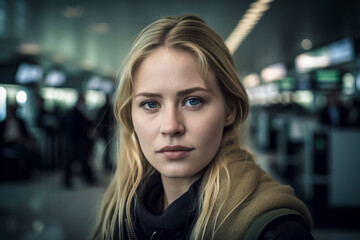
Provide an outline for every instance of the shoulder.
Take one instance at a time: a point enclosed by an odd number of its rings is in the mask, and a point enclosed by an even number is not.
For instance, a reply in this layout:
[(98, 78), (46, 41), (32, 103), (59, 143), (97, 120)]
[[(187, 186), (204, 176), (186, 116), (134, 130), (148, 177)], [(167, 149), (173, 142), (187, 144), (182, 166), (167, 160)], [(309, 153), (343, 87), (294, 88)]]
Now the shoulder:
[(314, 239), (309, 229), (305, 225), (304, 221), (300, 216), (294, 215), (286, 215), (276, 219), (272, 221), (268, 224), (266, 226), (258, 238), (258, 240), (312, 240)]
[(243, 240), (251, 240), (255, 239), (260, 240), (295, 240), (299, 239), (304, 240), (313, 240), (313, 237), (311, 235), (309, 225), (306, 224), (304, 218), (301, 214), (296, 211), (289, 209), (283, 208), (275, 209), (268, 211), (261, 215), (257, 217), (247, 230)]

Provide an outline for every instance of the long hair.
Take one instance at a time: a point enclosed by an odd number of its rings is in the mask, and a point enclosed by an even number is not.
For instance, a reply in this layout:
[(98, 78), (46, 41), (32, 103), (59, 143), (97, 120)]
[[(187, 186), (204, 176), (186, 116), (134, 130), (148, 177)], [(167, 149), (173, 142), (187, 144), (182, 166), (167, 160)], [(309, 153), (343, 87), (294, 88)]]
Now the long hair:
[(165, 47), (173, 49), (178, 49), (189, 52), (197, 61), (201, 73), (205, 76), (210, 70), (214, 73), (219, 87), (225, 99), (225, 106), (230, 110), (236, 110), (236, 116), (234, 122), (229, 126), (225, 127), (220, 147), (215, 157), (206, 169), (199, 191), (198, 209), (197, 218), (191, 234), (191, 239), (203, 239), (213, 236), (220, 223), (216, 223), (217, 217), (210, 219), (210, 216), (217, 216), (222, 208), (214, 212), (214, 203), (219, 202), (219, 190), (220, 170), (225, 170), (227, 180), (230, 181), (226, 162), (230, 159), (244, 159), (249, 155), (246, 151), (241, 149), (241, 136), (242, 126), (249, 112), (249, 104), (247, 95), (237, 73), (235, 65), (231, 56), (221, 37), (204, 22), (200, 17), (193, 15), (184, 15), (164, 18), (149, 25), (140, 33), (128, 55), (122, 73), (119, 84), (114, 97), (114, 113), (119, 127), (118, 138), (118, 150), (116, 154), (117, 164), (115, 175), (104, 197), (98, 223), (92, 239), (112, 239), (117, 230), (120, 239), (124, 239), (123, 232), (127, 231), (135, 240), (134, 227), (134, 208), (136, 204), (136, 193), (143, 180), (154, 172), (154, 168), (146, 160), (141, 150), (131, 119), (131, 106), (133, 95), (133, 76), (138, 67), (146, 57), (159, 47)]

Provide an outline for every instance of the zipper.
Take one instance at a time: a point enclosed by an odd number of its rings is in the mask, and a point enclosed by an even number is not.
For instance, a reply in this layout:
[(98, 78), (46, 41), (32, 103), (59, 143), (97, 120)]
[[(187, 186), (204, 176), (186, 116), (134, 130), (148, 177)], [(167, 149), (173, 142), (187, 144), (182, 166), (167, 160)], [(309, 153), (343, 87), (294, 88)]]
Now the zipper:
[[(128, 240), (131, 240), (130, 229), (129, 225), (128, 224), (128, 220), (125, 218), (126, 231), (127, 237)], [(154, 231), (151, 236), (150, 240), (156, 240), (157, 236), (163, 231)]]
[(151, 240), (156, 240), (159, 235), (162, 231), (154, 231), (150, 239)]
[(127, 236), (128, 240), (131, 240), (130, 230), (127, 219), (125, 217), (125, 221)]

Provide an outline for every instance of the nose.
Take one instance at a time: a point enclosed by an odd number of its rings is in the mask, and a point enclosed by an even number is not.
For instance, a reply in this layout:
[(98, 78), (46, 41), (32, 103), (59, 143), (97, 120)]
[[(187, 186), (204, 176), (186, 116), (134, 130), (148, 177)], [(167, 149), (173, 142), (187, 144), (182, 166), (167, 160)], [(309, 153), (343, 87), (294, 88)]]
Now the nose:
[(172, 137), (182, 135), (185, 131), (185, 127), (183, 123), (182, 116), (181, 112), (175, 108), (168, 108), (163, 111), (162, 122), (160, 132), (161, 130), (161, 134)]

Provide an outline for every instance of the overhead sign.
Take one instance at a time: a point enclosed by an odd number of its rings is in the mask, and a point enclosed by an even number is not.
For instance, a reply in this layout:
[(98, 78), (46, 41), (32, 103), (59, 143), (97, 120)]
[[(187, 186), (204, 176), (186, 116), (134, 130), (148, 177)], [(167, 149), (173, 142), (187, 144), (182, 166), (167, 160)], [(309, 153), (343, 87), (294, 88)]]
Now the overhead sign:
[(307, 52), (300, 55), (295, 58), (295, 64), (297, 72), (301, 73), (305, 73), (309, 72), (313, 70), (327, 67), (347, 62), (353, 60), (355, 56), (354, 44), (352, 38), (346, 38), (342, 40), (316, 50)]

